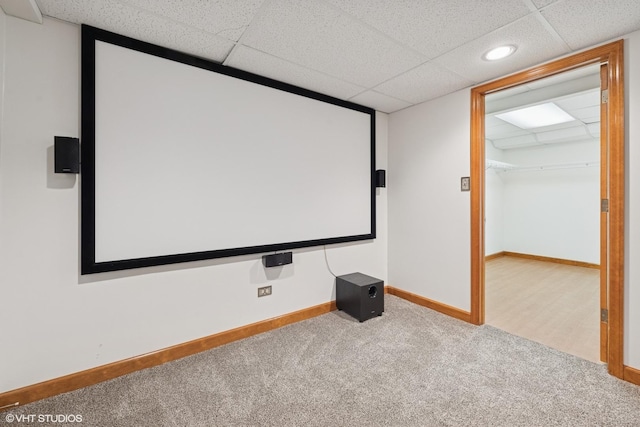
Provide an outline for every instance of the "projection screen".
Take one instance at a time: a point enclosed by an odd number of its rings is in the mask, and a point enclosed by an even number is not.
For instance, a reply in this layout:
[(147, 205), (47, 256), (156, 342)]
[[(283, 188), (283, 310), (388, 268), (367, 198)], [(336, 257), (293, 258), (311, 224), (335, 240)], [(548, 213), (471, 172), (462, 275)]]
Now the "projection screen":
[(88, 26), (82, 26), (82, 64), (81, 271), (85, 274), (369, 239), (375, 238), (375, 112), (371, 109)]

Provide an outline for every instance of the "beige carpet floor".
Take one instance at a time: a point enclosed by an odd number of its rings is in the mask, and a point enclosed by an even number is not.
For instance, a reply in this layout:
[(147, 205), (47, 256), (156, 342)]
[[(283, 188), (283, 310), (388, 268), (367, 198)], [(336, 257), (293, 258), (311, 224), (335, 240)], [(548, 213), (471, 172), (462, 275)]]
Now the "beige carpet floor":
[[(384, 315), (361, 323), (342, 312), (333, 312), (163, 365), (135, 373), (90, 387), (20, 407), (0, 414), (2, 426), (7, 415), (50, 414), (82, 414), (82, 426), (399, 426), (638, 426), (640, 410), (640, 388), (607, 375), (605, 367), (488, 326), (476, 327), (387, 294)], [(14, 423), (10, 425), (44, 425), (36, 423)]]

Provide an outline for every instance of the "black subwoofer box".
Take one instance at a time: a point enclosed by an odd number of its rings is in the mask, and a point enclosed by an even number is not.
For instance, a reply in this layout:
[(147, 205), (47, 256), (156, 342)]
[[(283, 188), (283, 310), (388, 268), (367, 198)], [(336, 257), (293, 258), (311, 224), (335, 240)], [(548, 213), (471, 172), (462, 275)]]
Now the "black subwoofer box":
[(384, 285), (383, 281), (361, 273), (353, 273), (336, 277), (336, 305), (338, 309), (343, 311), (362, 322), (376, 316), (381, 316), (384, 310)]

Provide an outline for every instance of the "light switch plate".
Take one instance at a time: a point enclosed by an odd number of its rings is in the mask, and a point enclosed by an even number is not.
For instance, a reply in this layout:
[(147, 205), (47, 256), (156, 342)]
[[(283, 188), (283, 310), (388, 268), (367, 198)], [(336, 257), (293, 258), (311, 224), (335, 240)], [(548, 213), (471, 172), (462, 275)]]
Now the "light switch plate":
[(462, 177), (461, 180), (461, 191), (470, 191), (470, 177)]

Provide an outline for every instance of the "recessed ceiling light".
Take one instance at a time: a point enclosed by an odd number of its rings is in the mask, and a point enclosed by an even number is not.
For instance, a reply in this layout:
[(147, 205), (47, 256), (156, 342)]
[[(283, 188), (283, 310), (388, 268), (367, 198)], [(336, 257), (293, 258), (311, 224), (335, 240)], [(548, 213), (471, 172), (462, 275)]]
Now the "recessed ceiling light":
[(485, 60), (489, 61), (493, 61), (505, 58), (513, 54), (517, 50), (516, 46), (512, 45), (503, 45), (505, 46), (500, 46), (492, 49), (486, 52), (482, 57)]
[(570, 115), (555, 104), (551, 102), (542, 104), (511, 111), (495, 115), (495, 117), (519, 127), (523, 129), (529, 129), (563, 123), (575, 120), (575, 118)]

